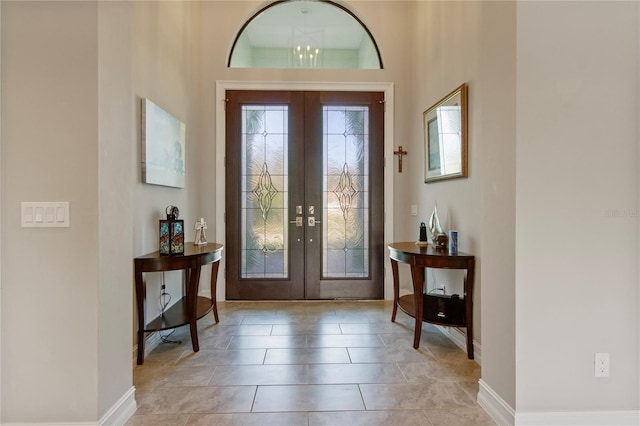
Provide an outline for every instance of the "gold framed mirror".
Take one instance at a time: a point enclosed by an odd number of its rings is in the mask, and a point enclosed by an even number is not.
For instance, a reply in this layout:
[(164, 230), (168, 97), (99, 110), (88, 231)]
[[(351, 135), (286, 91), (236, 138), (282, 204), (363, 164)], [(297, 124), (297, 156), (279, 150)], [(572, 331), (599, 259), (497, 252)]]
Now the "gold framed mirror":
[(424, 173), (426, 183), (448, 179), (467, 177), (467, 153), (468, 149), (467, 136), (467, 85), (464, 83), (423, 113), (425, 166)]

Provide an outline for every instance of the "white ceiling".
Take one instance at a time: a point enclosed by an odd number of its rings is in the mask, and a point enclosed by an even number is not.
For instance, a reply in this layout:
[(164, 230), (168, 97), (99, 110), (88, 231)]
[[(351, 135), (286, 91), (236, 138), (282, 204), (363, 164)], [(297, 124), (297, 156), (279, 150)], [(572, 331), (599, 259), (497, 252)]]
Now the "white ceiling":
[(243, 32), (243, 37), (247, 37), (251, 45), (255, 47), (293, 47), (300, 45), (311, 44), (313, 48), (330, 49), (359, 49), (363, 37), (368, 37), (367, 33), (356, 19), (348, 13), (338, 7), (324, 2), (303, 0), (280, 3), (267, 9), (254, 18)]

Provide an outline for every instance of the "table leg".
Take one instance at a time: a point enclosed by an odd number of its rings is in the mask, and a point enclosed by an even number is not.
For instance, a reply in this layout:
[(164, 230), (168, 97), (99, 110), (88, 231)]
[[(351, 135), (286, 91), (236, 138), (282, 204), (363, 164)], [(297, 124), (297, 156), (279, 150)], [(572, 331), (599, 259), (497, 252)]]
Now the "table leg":
[(137, 364), (142, 365), (144, 361), (145, 349), (145, 332), (144, 332), (146, 324), (145, 311), (145, 302), (146, 296), (145, 283), (143, 280), (142, 272), (136, 268), (135, 273), (136, 302), (138, 322), (137, 347)]
[(216, 324), (219, 323), (219, 319), (218, 315), (217, 306), (216, 290), (217, 286), (217, 278), (219, 267), (219, 261), (217, 261), (212, 264), (211, 277), (211, 292), (212, 308)]
[(464, 280), (465, 296), (465, 306), (466, 328), (466, 339), (468, 359), (474, 359), (473, 332), (473, 290), (474, 278), (475, 260), (473, 259), (468, 262), (467, 269)]
[(189, 320), (190, 332), (193, 350), (195, 352), (199, 352), (199, 346), (197, 330), (197, 298), (201, 267), (200, 266), (189, 269), (188, 271), (187, 294), (187, 307)]
[(418, 350), (421, 336), (423, 312), (423, 300), (422, 293), (423, 289), (424, 269), (421, 267), (412, 265), (411, 269), (413, 288), (414, 299), (415, 315), (414, 340), (413, 347)]
[(394, 298), (392, 314), (391, 321), (395, 322), (397, 311), (399, 299), (399, 281), (398, 264), (396, 260), (392, 259), (391, 260), (392, 274), (393, 278), (394, 294)]

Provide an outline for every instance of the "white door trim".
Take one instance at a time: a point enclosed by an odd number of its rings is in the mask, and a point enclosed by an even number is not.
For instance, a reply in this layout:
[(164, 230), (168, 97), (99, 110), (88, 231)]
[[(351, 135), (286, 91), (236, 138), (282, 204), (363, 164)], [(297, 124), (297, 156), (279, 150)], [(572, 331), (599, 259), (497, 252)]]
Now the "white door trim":
[[(374, 82), (368, 83), (346, 82), (268, 82), (246, 81), (229, 81), (221, 80), (216, 82), (216, 157), (215, 161), (216, 169), (215, 197), (216, 203), (216, 241), (225, 244), (225, 224), (224, 220), (225, 204), (225, 132), (225, 90), (279, 90), (302, 91), (375, 91), (384, 92), (385, 98), (384, 131), (384, 155), (385, 159), (384, 178), (385, 229), (384, 234), (385, 244), (393, 241), (393, 169), (392, 165), (394, 141), (394, 84), (389, 82)], [(390, 268), (385, 267), (384, 288), (384, 299), (393, 300), (393, 286)], [(222, 271), (218, 277), (217, 300), (221, 301), (225, 300), (225, 291), (226, 285), (224, 275), (226, 264), (223, 256), (222, 263)]]

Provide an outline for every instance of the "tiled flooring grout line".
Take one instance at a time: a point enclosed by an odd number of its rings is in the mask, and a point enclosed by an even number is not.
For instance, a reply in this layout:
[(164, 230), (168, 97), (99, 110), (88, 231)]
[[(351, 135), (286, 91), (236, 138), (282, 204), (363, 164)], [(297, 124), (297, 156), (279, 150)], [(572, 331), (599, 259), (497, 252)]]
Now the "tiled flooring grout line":
[[(198, 323), (202, 351), (197, 354), (191, 351), (188, 329), (178, 330), (177, 335), (185, 344), (178, 348), (164, 347), (153, 350), (144, 366), (134, 369), (134, 384), (141, 390), (136, 394), (140, 409), (126, 426), (151, 424), (176, 426), (269, 424), (321, 426), (330, 424), (405, 425), (440, 425), (473, 426), (493, 424), (477, 405), (474, 396), (480, 367), (470, 363), (459, 348), (429, 332), (426, 324), (420, 350), (411, 349), (413, 330), (403, 318), (394, 326), (390, 325), (390, 304), (386, 302), (335, 304), (328, 302), (303, 304), (242, 302), (229, 309), (220, 309), (221, 324), (205, 321)], [(279, 391), (291, 396), (286, 400), (278, 397)], [(422, 406), (445, 407), (437, 409), (415, 409)], [(448, 409), (449, 405), (466, 408)], [(347, 392), (338, 398), (336, 392)]]

